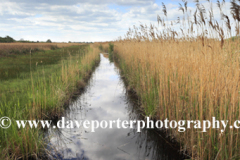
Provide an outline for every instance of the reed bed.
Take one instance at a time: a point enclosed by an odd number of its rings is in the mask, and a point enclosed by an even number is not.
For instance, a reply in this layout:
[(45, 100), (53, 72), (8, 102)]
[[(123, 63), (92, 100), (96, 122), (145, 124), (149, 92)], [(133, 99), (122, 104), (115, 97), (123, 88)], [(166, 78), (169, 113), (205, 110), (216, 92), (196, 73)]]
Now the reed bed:
[[(31, 120), (38, 119), (40, 120), (45, 119), (50, 120), (54, 118), (57, 118), (62, 115), (64, 109), (68, 104), (74, 92), (78, 91), (79, 88), (84, 87), (86, 79), (99, 62), (100, 58), (98, 49), (87, 45), (80, 46), (75, 46), (56, 50), (52, 50), (32, 55), (30, 52), (28, 56), (24, 55), (20, 55), (17, 57), (19, 62), (18, 63), (22, 65), (29, 65), (30, 71), (20, 70), (21, 76), (14, 78), (5, 77), (0, 84), (0, 117), (6, 116), (12, 119), (12, 123), (14, 120)], [(1, 151), (0, 159), (36, 159), (40, 158), (45, 159), (43, 155), (47, 156), (49, 153), (44, 142), (43, 130), (40, 128), (33, 129), (29, 127), (18, 129), (16, 123), (13, 122), (9, 129), (0, 129), (0, 153)], [(5, 64), (13, 62), (10, 59), (14, 57), (3, 57), (0, 62)], [(61, 58), (54, 57), (56, 55)]]
[[(167, 134), (180, 143), (182, 152), (193, 159), (240, 159), (239, 149), (240, 145), (239, 129), (228, 127), (236, 120), (240, 119), (239, 95), (240, 91), (240, 67), (239, 63), (240, 59), (239, 38), (239, 7), (240, 9), (239, 1), (232, 1), (231, 4), (232, 17), (235, 28), (230, 25), (230, 16), (221, 13), (223, 19), (222, 23), (214, 19), (212, 9), (206, 11), (203, 5), (196, 1), (196, 10), (191, 16), (188, 11), (187, 2), (183, 0), (184, 4), (180, 4), (179, 9), (183, 11), (183, 16), (175, 21), (167, 21), (167, 9), (163, 3), (163, 9), (164, 17), (157, 16), (157, 20), (160, 26), (146, 25), (135, 26), (128, 31), (124, 38), (120, 38), (114, 42), (114, 50), (113, 55), (115, 59), (119, 63), (121, 70), (131, 89), (135, 91), (142, 103), (142, 109), (145, 115), (157, 120), (163, 120), (167, 119), (172, 120), (210, 120), (214, 117), (218, 120), (228, 120), (229, 125), (226, 128), (224, 132), (220, 131), (224, 128), (215, 129), (211, 127), (206, 132), (202, 132), (202, 129), (196, 129), (193, 125), (184, 132), (178, 132), (178, 129), (166, 129)], [(224, 6), (224, 2), (217, 1), (220, 10)], [(209, 6), (213, 6), (213, 2), (208, 2)], [(108, 48), (107, 44), (102, 44), (104, 48)], [(231, 38), (234, 33), (236, 38)]]

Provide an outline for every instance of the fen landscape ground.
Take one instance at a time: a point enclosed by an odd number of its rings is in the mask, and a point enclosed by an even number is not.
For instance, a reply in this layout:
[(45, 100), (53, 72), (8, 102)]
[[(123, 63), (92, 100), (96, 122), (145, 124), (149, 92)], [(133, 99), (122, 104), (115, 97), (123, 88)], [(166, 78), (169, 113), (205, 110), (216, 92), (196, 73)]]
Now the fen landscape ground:
[[(114, 95), (125, 96), (120, 92), (115, 92), (116, 88), (111, 87), (111, 82), (115, 85), (120, 85), (113, 79), (105, 79), (106, 84), (94, 85), (105, 78), (97, 73), (107, 74), (110, 69), (120, 80), (125, 92), (133, 94), (138, 104), (134, 107), (139, 111), (129, 114), (140, 119), (148, 116), (153, 120), (193, 120), (210, 120), (214, 117), (219, 120), (228, 120), (229, 125), (240, 119), (239, 95), (240, 91), (240, 47), (239, 43), (240, 25), (240, 1), (231, 0), (229, 9), (231, 12), (230, 16), (223, 12), (225, 1), (218, 2), (206, 1), (209, 9), (196, 0), (194, 10), (190, 14), (187, 1), (179, 2), (179, 9), (183, 14), (173, 21), (168, 20), (168, 10), (163, 2), (162, 7), (163, 16), (156, 15), (157, 24), (141, 24), (137, 26), (130, 27), (128, 32), (115, 40), (106, 42), (96, 42), (92, 44), (80, 43), (0, 43), (0, 117), (8, 116), (13, 120), (20, 119), (26, 120), (45, 119), (59, 119), (64, 115), (76, 117), (74, 107), (89, 113), (92, 107), (81, 108), (81, 102), (98, 105), (93, 102), (82, 100), (81, 93), (84, 93), (83, 88), (90, 88), (86, 95), (91, 96), (91, 77), (95, 77), (92, 83), (94, 93), (100, 91), (99, 86), (103, 86), (111, 88), (108, 92)], [(154, 145), (154, 138), (159, 143), (166, 143), (158, 140), (155, 134), (151, 138), (150, 152), (146, 149), (146, 154), (141, 157), (135, 157), (130, 153), (126, 153), (121, 159), (214, 159), (218, 160), (233, 159), (240, 159), (240, 137), (238, 129), (229, 127), (223, 128), (208, 128), (206, 132), (202, 132), (202, 128), (191, 127), (180, 133), (176, 128), (166, 128), (156, 133), (174, 149), (171, 153), (178, 152), (176, 157), (168, 155), (160, 156), (156, 152), (163, 152), (158, 145)], [(1, 159), (59, 159), (49, 152), (43, 129), (39, 127), (34, 129), (27, 127), (23, 129), (18, 129), (15, 123), (7, 129), (0, 129), (0, 143)], [(95, 113), (103, 116), (109, 112), (116, 118), (126, 111), (118, 104), (103, 102), (108, 105), (104, 110), (94, 107), (93, 111), (100, 110), (107, 113)], [(96, 152), (104, 149), (104, 145), (99, 145), (95, 152), (89, 150), (89, 143), (88, 148), (83, 150), (87, 152), (81, 156), (77, 156), (78, 159), (113, 159), (104, 152), (105, 158), (91, 156)], [(95, 133), (88, 139), (105, 139), (108, 133)], [(114, 145), (107, 145), (107, 140), (102, 142), (117, 156), (118, 152), (127, 152), (119, 148), (113, 151)], [(104, 61), (103, 67), (108, 63), (100, 53), (108, 53), (106, 57), (110, 59), (110, 68), (103, 70), (101, 65)], [(221, 15), (221, 20), (216, 20), (214, 16), (216, 11), (211, 7), (216, 4)], [(75, 95), (79, 95), (79, 102), (72, 100)], [(126, 142), (125, 146), (137, 147)], [(145, 131), (150, 135), (156, 131)], [(68, 157), (62, 157), (60, 159), (75, 159)], [(140, 135), (134, 131), (134, 135)], [(122, 103), (118, 98), (117, 102)], [(90, 155), (86, 155), (89, 151)]]

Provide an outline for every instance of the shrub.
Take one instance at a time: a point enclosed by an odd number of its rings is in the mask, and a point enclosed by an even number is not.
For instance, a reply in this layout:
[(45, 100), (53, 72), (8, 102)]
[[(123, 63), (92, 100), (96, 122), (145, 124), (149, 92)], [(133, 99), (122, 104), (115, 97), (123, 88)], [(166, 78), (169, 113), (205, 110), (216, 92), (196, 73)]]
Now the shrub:
[(45, 42), (47, 43), (51, 43), (53, 42), (49, 39)]

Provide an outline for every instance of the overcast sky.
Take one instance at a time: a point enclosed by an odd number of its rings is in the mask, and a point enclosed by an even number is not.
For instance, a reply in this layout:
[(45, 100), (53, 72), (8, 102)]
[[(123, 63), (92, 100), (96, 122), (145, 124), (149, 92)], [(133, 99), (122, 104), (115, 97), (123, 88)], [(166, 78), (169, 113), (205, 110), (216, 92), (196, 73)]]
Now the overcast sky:
[[(166, 5), (168, 12), (168, 20), (175, 20), (180, 15), (182, 15), (182, 11), (178, 10), (179, 4), (183, 2), (180, 0), (156, 0), (96, 0), (0, 0), (0, 36), (4, 36), (8, 35), (17, 40), (23, 38), (24, 40), (43, 41), (50, 39), (53, 41), (63, 42), (74, 41), (80, 42), (87, 41), (105, 41), (114, 40), (123, 35), (127, 32), (128, 28), (141, 23), (146, 24), (157, 22), (157, 15), (163, 16), (162, 9), (162, 1)], [(189, 1), (189, 8), (194, 11), (195, 5)], [(226, 9), (229, 10), (230, 5), (228, 0)], [(215, 14), (219, 17), (219, 13), (216, 9)]]

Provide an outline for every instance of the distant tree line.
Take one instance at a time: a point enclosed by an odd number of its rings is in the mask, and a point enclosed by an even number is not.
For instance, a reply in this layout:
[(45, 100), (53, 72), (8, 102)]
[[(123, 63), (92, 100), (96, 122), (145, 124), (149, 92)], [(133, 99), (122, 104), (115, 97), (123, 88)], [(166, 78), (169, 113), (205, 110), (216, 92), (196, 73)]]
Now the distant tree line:
[(4, 37), (0, 37), (0, 43), (6, 43), (15, 42), (15, 41), (12, 37), (8, 36)]
[(0, 43), (10, 43), (14, 42), (29, 43), (52, 43), (52, 42), (49, 38), (47, 41), (43, 41), (39, 42), (40, 41), (33, 41), (25, 40), (21, 38), (20, 40), (16, 40), (9, 36), (5, 36), (7, 37), (0, 37)]
[[(5, 36), (7, 37), (0, 37), (0, 43), (9, 43), (14, 42), (29, 43), (51, 43), (53, 42), (49, 39), (46, 41), (33, 41), (25, 40), (21, 38), (20, 40), (16, 40), (9, 36)], [(68, 43), (94, 43), (92, 42), (73, 42), (69, 41)], [(65, 43), (67, 42), (62, 42)]]

